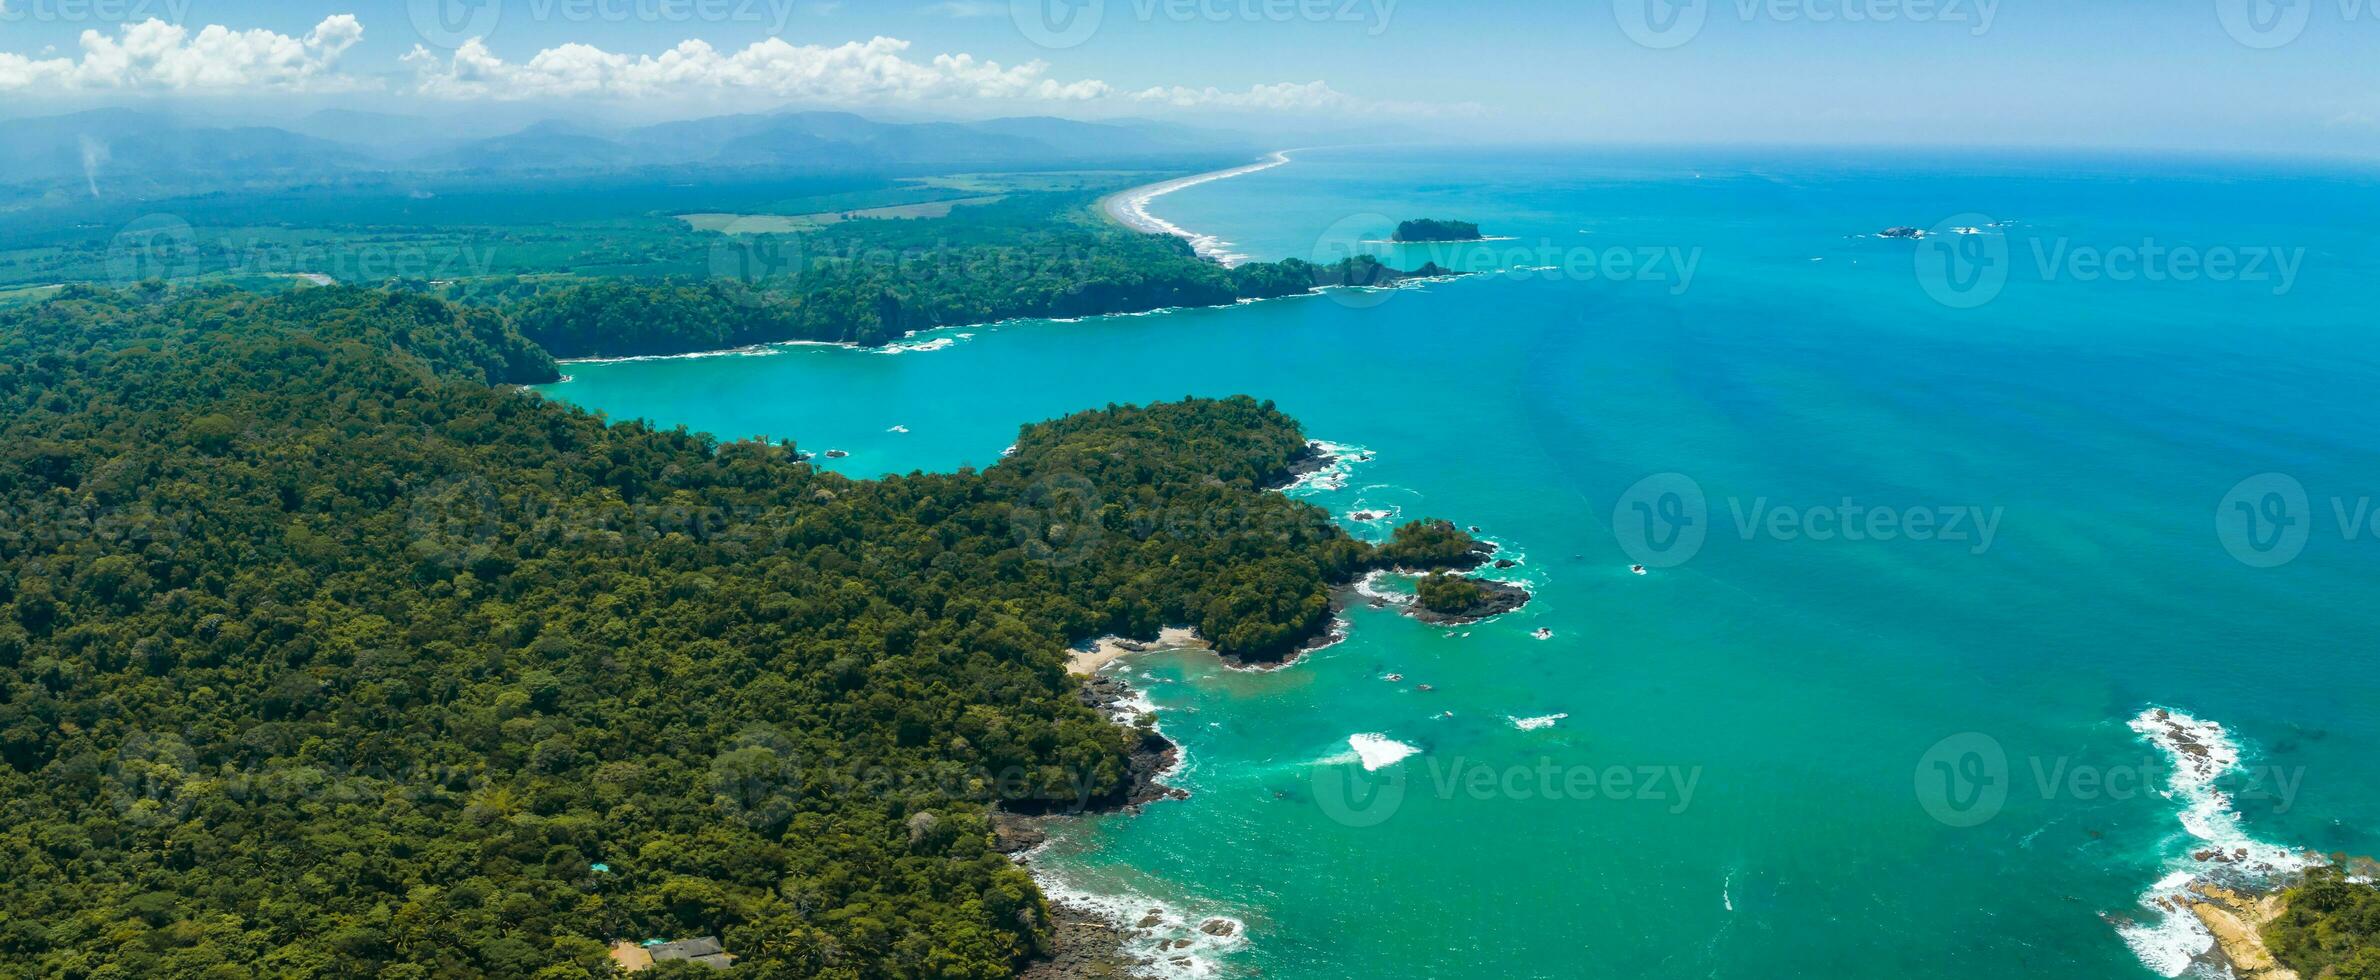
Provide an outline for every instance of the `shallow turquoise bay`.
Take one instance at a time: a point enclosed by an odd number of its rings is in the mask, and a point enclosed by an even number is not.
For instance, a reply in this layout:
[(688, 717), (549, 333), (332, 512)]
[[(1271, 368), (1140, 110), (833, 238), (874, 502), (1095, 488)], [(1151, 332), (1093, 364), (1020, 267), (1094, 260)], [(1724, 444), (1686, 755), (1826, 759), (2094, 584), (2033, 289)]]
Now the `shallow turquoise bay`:
[[(623, 416), (851, 453), (826, 465), (857, 475), (995, 463), (1020, 424), (1112, 402), (1245, 393), (1276, 400), (1316, 437), (1374, 453), (1315, 504), (1473, 523), (1517, 554), (1537, 601), (1512, 616), (1450, 631), (1359, 607), (1345, 641), (1274, 673), (1229, 672), (1199, 655), (1158, 654), (1125, 661), (1186, 753), (1189, 799), (1075, 824), (1037, 862), (1068, 889), (1247, 925), (1247, 943), (1199, 943), (1189, 969), (1280, 977), (2153, 977), (2110, 917), (2156, 925), (2140, 897), (2200, 846), (2160, 788), (2172, 767), (2126, 724), (2155, 704), (2225, 725), (2245, 759), (2222, 783), (2243, 832), (2278, 846), (2380, 852), (2379, 543), (2359, 505), (2380, 495), (2380, 417), (2372, 408), (2380, 188), (2368, 175), (2270, 163), (1669, 152), (1620, 155), (1519, 151), (1397, 155), (1341, 150), (1158, 199), (1152, 211), (1258, 257), (1336, 257), (1410, 216), (1470, 219), (1513, 241), (1392, 252), (1500, 272), (1405, 289), (1066, 323), (1021, 322), (937, 332), (951, 346), (891, 354), (803, 346), (747, 355), (576, 365), (547, 395)], [(2219, 529), (2236, 485), (2270, 472), (2305, 489), (2303, 554), (2264, 569), (2237, 559)], [(2087, 274), (2066, 258), (2152, 246), (2298, 257), (2289, 278)], [(2006, 223), (1960, 243), (2009, 273), (1987, 304), (1921, 271), (1925, 244), (1869, 236), (1887, 225), (1935, 226), (1965, 212)], [(1631, 576), (1631, 507), (1652, 487), (1700, 491), (1705, 541), (1683, 561)], [(1814, 538), (1766, 523), (1787, 515), (1988, 514), (1960, 540)], [(1419, 750), (1367, 774), (1348, 741), (1367, 733)]]

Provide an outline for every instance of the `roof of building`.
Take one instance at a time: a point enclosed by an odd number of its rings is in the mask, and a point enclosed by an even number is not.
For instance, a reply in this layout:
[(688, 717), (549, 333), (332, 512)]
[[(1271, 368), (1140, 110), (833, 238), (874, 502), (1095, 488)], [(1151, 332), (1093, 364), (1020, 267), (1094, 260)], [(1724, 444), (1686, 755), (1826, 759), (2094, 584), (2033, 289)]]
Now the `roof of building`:
[(724, 953), (724, 947), (715, 935), (664, 943), (647, 948), (655, 960), (690, 959)]
[(639, 945), (625, 940), (614, 942), (611, 955), (624, 972), (637, 972), (660, 960), (686, 960), (721, 969), (731, 966), (736, 957), (726, 952), (717, 936), (705, 936), (691, 939), (667, 942), (651, 940)]

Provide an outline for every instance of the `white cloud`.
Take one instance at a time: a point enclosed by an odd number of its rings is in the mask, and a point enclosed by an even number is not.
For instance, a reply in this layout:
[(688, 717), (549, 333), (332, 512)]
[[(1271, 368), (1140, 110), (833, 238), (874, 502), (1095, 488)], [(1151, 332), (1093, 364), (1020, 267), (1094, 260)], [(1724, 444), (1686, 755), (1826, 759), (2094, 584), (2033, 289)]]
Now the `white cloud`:
[(727, 54), (700, 40), (688, 40), (657, 56), (617, 54), (579, 43), (541, 50), (524, 62), (510, 63), (493, 54), (483, 42), (473, 39), (444, 61), (420, 46), (405, 59), (416, 67), (421, 93), (450, 98), (524, 98), (595, 95), (634, 97), (724, 91), (753, 91), (779, 97), (837, 103), (963, 99), (1082, 101), (1110, 95), (1112, 88), (1099, 80), (1060, 81), (1048, 77), (1048, 66), (1039, 60), (1009, 67), (964, 54), (936, 56), (927, 62), (905, 57), (910, 41), (880, 37), (836, 46), (795, 45), (774, 37)]
[(1137, 102), (1189, 110), (1216, 110), (1294, 113), (1321, 112), (1357, 113), (1378, 116), (1404, 116), (1483, 115), (1491, 111), (1475, 102), (1439, 103), (1363, 99), (1343, 93), (1320, 80), (1306, 83), (1255, 84), (1245, 89), (1224, 89), (1216, 87), (1158, 86), (1128, 93), (1128, 97)]
[(90, 29), (80, 35), (81, 57), (32, 57), (0, 51), (0, 92), (30, 89), (301, 89), (349, 87), (354, 80), (333, 70), (339, 57), (361, 39), (364, 28), (352, 14), (328, 16), (302, 39), (262, 29), (239, 31), (212, 24), (192, 34), (187, 28), (157, 19), (121, 26), (115, 38)]
[(1226, 90), (1213, 87), (1195, 88), (1183, 86), (1154, 87), (1131, 93), (1134, 100), (1185, 108), (1228, 108), (1285, 111), (1304, 111), (1352, 107), (1358, 104), (1356, 99), (1333, 89), (1325, 82), (1316, 81), (1308, 83), (1281, 83), (1256, 85), (1244, 90)]
[[(775, 37), (725, 52), (702, 40), (687, 40), (657, 54), (622, 54), (582, 43), (565, 43), (510, 62), (478, 38), (443, 56), (418, 45), (402, 59), (414, 71), (414, 93), (462, 101), (587, 97), (622, 99), (750, 94), (788, 101), (849, 105), (978, 100), (1289, 112), (1389, 109), (1393, 104), (1359, 101), (1320, 82), (1255, 85), (1244, 89), (1168, 85), (1127, 92), (1098, 79), (1057, 79), (1042, 60), (1006, 65), (962, 53), (912, 58), (907, 40), (880, 36), (839, 45), (797, 45)], [(120, 26), (113, 35), (86, 29), (75, 53), (30, 55), (0, 52), (0, 94), (27, 91), (335, 91), (382, 86), (381, 78), (340, 72), (339, 59), (363, 38), (364, 27), (354, 15), (328, 16), (303, 36), (211, 25), (195, 30), (158, 19)], [(982, 0), (947, 0), (924, 9), (952, 16), (978, 16), (1000, 5)]]

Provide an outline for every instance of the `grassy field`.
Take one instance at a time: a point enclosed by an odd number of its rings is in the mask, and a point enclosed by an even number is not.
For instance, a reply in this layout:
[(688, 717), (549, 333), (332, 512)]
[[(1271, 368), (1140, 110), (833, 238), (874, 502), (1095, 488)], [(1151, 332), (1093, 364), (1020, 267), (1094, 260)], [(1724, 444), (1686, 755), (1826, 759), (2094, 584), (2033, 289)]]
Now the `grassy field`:
[(711, 213), (678, 215), (692, 230), (737, 235), (762, 234), (788, 234), (812, 231), (846, 221), (863, 220), (897, 220), (947, 217), (955, 208), (996, 203), (1005, 199), (1006, 195), (992, 195), (852, 210), (794, 215), (748, 215)]
[(54, 294), (64, 287), (57, 285), (41, 285), (6, 288), (0, 288), (0, 309), (37, 302)]

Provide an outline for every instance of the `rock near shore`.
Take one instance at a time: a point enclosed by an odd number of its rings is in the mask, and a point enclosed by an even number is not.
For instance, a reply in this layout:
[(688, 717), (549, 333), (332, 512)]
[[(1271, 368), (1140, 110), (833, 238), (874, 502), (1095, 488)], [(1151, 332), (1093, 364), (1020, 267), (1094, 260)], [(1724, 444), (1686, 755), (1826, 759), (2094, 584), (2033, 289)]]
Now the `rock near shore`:
[(1126, 952), (1125, 943), (1128, 937), (1125, 930), (1093, 910), (1079, 907), (1063, 901), (1052, 901), (1050, 905), (1052, 924), (1052, 939), (1044, 958), (1038, 959), (1017, 975), (1025, 980), (1120, 980), (1142, 976), (1149, 963)]
[(2235, 976), (2243, 980), (2301, 980), (2300, 974), (2280, 964), (2267, 947), (2261, 935), (2262, 927), (2283, 913), (2284, 907), (2280, 894), (2258, 895), (2237, 892), (2212, 884), (2201, 883), (2190, 886), (2189, 909), (2215, 937), (2219, 949)]
[(1414, 603), (1405, 606), (1407, 613), (1422, 622), (1444, 626), (1466, 625), (1520, 609), (1533, 597), (1523, 586), (1494, 580), (1474, 578), (1467, 580), (1481, 589), (1482, 597), (1470, 606), (1460, 610), (1445, 612), (1430, 609)]
[[(1060, 806), (1044, 806), (1035, 801), (1008, 804), (993, 811), (993, 843), (997, 850), (1016, 859), (1047, 841), (1047, 822), (1077, 813), (1131, 810), (1157, 800), (1187, 798), (1187, 792), (1160, 784), (1159, 777), (1178, 763), (1180, 749), (1150, 726), (1132, 726), (1136, 741), (1127, 761), (1127, 776), (1117, 792)], [(1152, 962), (1127, 952), (1128, 930), (1097, 910), (1058, 899), (1050, 900), (1051, 941), (1018, 975), (1027, 980), (1119, 980), (1144, 976)], [(1083, 704), (1109, 717), (1128, 716), (1139, 698), (1127, 683), (1111, 677), (1091, 677), (1084, 680), (1077, 694)]]

